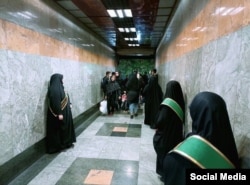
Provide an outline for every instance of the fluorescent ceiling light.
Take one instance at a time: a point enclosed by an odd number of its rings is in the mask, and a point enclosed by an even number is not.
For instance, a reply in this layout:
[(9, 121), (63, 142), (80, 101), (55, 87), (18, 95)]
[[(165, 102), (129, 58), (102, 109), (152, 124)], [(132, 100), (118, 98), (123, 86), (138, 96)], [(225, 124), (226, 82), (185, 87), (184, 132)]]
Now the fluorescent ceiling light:
[(130, 9), (125, 9), (124, 12), (127, 18), (128, 17), (132, 17), (132, 13)]
[(136, 32), (136, 29), (134, 28), (130, 28), (131, 33), (132, 32)]
[(136, 32), (136, 29), (134, 28), (119, 28), (117, 29), (121, 32), (125, 32), (126, 30), (127, 33), (132, 32)]
[(139, 39), (137, 38), (123, 38), (127, 41), (137, 41)]
[(108, 9), (107, 11), (111, 18), (112, 17), (117, 17), (117, 15), (115, 11), (116, 10)]
[(124, 32), (125, 31), (124, 28), (119, 28), (117, 29), (121, 32)]
[(116, 9), (116, 13), (117, 13), (119, 18), (123, 18), (124, 17), (123, 13), (121, 9), (117, 10)]
[(128, 44), (128, 46), (132, 47), (139, 46), (139, 44)]
[(121, 18), (128, 17), (132, 17), (132, 13), (130, 9), (120, 9), (116, 10), (112, 9), (108, 9), (107, 11), (111, 18), (112, 17), (117, 17)]

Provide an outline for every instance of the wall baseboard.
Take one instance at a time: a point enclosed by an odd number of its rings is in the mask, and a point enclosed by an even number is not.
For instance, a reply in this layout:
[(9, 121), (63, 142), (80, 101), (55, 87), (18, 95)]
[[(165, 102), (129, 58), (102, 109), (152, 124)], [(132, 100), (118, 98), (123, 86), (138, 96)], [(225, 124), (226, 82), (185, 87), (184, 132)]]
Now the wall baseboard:
[[(33, 164), (40, 159), (46, 154), (45, 142), (45, 138), (44, 138), (33, 145), (7, 162), (0, 166), (0, 184), (2, 185), (6, 185), (16, 178)], [(76, 135), (77, 136), (83, 131), (100, 115), (99, 108), (99, 104), (97, 104), (92, 107), (86, 111), (74, 118), (74, 123)], [(44, 160), (43, 162), (43, 167), (41, 170), (41, 164), (38, 169), (34, 171), (33, 169), (32, 171), (33, 174), (29, 174), (27, 178), (27, 183), (34, 178), (51, 160), (57, 156), (58, 155), (54, 155), (53, 157), (48, 160)], [(44, 162), (47, 161), (47, 164), (45, 163)]]

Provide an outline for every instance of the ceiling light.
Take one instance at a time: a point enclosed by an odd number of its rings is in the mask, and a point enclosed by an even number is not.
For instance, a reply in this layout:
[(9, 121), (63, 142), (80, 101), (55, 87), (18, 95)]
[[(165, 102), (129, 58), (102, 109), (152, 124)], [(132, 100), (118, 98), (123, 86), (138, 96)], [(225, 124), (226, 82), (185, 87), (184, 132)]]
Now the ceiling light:
[(128, 44), (128, 46), (132, 47), (136, 47), (137, 46), (138, 48), (139, 44)]
[(117, 17), (117, 15), (115, 11), (116, 10), (108, 9), (107, 11), (111, 18), (112, 17)]
[(117, 29), (121, 32), (124, 32), (125, 31), (124, 28), (119, 28)]
[(132, 17), (132, 13), (130, 9), (125, 9), (124, 12), (127, 18), (128, 17)]
[(131, 32), (129, 30), (129, 28), (125, 28), (126, 33), (127, 32)]
[(121, 9), (117, 10), (116, 9), (116, 13), (117, 13), (119, 18), (123, 18), (124, 17), (123, 13)]
[(136, 32), (136, 29), (134, 28), (130, 28), (131, 33), (132, 32)]

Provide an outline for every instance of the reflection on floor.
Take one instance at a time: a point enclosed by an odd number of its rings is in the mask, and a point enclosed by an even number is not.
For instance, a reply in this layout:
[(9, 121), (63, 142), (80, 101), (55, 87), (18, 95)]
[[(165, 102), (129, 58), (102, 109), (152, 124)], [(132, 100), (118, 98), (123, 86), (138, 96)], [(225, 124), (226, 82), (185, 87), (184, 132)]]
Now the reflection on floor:
[[(143, 124), (144, 115), (141, 113), (132, 120), (128, 114), (122, 114), (116, 113), (112, 116), (100, 116), (78, 136), (74, 147), (57, 154), (50, 155), (46, 154), (42, 159), (38, 161), (31, 167), (9, 184), (12, 185), (43, 185), (97, 185), (163, 185), (155, 171), (155, 167), (156, 155), (152, 145), (152, 138), (155, 131)], [(37, 174), (32, 175), (33, 171)]]

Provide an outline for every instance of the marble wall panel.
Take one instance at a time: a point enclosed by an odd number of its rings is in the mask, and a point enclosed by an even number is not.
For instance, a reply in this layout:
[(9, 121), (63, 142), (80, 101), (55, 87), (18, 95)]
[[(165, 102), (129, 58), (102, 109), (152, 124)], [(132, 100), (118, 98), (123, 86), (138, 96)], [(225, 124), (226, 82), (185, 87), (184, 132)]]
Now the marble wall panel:
[(234, 130), (237, 135), (236, 140), (238, 144), (238, 149), (242, 159), (242, 166), (245, 168), (250, 168), (250, 162), (249, 164), (250, 159), (249, 155), (250, 151), (250, 128), (249, 124), (250, 116), (249, 111), (250, 113), (250, 61), (249, 63), (250, 55), (250, 49), (249, 45), (250, 33), (249, 35), (250, 27), (248, 26), (242, 29), (242, 39), (240, 52), (241, 58), (241, 62), (237, 65), (239, 65), (239, 69), (238, 70), (239, 76), (237, 85), (236, 96), (237, 100), (235, 106), (235, 115), (234, 124), (235, 122)]
[(11, 118), (12, 120), (12, 115), (10, 107), (11, 105), (7, 102), (10, 102), (11, 97), (10, 92), (11, 92), (9, 79), (8, 77), (9, 71), (7, 59), (7, 51), (3, 50), (0, 50), (0, 93), (0, 122), (0, 144), (1, 148), (0, 159), (0, 165), (4, 162), (9, 159), (9, 156), (13, 156), (13, 150), (12, 146), (13, 143), (11, 131), (12, 129)]
[(24, 53), (1, 50), (0, 55), (1, 66), (0, 69), (1, 73), (0, 86), (1, 91), (0, 112), (0, 141), (1, 147), (0, 164), (2, 164), (11, 158), (23, 151), (27, 148), (45, 137), (45, 128), (47, 108), (47, 101), (46, 97), (49, 80), (51, 75), (55, 73), (60, 73), (64, 75), (64, 82), (65, 90), (69, 93), (71, 101), (73, 105), (72, 111), (73, 117), (77, 116), (99, 102), (102, 98), (100, 87), (100, 80), (104, 75), (107, 70), (114, 70), (114, 68), (106, 68), (101, 65), (75, 61), (71, 61), (54, 58), (31, 55), (24, 54)]
[(200, 87), (200, 91), (214, 91), (215, 87), (215, 73), (217, 57), (217, 42), (215, 41), (213, 42), (212, 42), (208, 45), (207, 45), (202, 48), (201, 71), (200, 82), (201, 80)]
[[(31, 1), (27, 0), (13, 1), (8, 1), (4, 0), (0, 2), (0, 64), (0, 91), (0, 145), (1, 149), (0, 160), (0, 166), (45, 137), (45, 131), (47, 108), (47, 101), (46, 97), (48, 85), (50, 77), (53, 73), (60, 73), (64, 75), (64, 82), (65, 90), (69, 93), (71, 101), (73, 105), (72, 112), (74, 118), (102, 100), (102, 96), (100, 88), (100, 81), (107, 70), (115, 71), (114, 55), (114, 51), (98, 39), (88, 33), (82, 26), (78, 26), (73, 18), (53, 2), (48, 0), (42, 1)], [(28, 11), (34, 17), (29, 19), (22, 17), (16, 13)], [(81, 42), (92, 44), (92, 47), (82, 47)], [(82, 38), (79, 43), (75, 40), (68, 38)]]
[[(241, 158), (243, 168), (250, 168), (250, 160), (249, 155), (250, 147), (250, 129), (249, 122), (250, 118), (249, 114), (250, 108), (250, 97), (249, 93), (250, 81), (250, 66), (248, 61), (250, 56), (249, 43), (249, 31), (250, 27), (244, 27), (244, 28), (210, 43), (199, 49), (189, 53), (175, 60), (159, 65), (159, 69), (163, 69), (167, 71), (169, 75), (161, 75), (165, 71), (159, 70), (160, 76), (164, 78), (160, 81), (168, 81), (171, 77), (184, 76), (183, 90), (186, 97), (186, 105), (188, 106), (196, 94), (201, 91), (212, 91), (222, 96), (226, 102), (230, 120), (235, 138), (240, 158)], [(191, 119), (187, 108), (186, 115), (186, 132), (191, 131)], [(184, 63), (185, 65), (185, 69), (179, 69)]]

